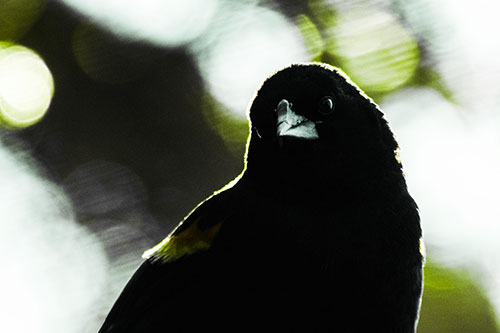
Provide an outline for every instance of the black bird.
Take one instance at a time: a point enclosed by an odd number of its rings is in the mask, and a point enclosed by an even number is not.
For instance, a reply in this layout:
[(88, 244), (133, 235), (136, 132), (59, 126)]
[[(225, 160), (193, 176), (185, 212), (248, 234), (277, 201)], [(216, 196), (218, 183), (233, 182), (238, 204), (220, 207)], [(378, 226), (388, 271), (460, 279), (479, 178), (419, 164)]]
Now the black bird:
[(422, 289), (423, 256), (420, 250), (421, 229), (417, 205), (409, 194), (397, 153), (398, 145), (380, 109), (340, 70), (323, 63), (293, 64), (267, 79), (257, 93), (250, 109), (251, 134), (248, 140), (244, 171), (233, 181), (197, 206), (160, 244), (145, 253), (145, 261), (133, 276), (116, 302), (99, 332), (198, 332), (202, 329), (218, 332), (260, 331), (345, 332), (414, 332), (418, 319)]

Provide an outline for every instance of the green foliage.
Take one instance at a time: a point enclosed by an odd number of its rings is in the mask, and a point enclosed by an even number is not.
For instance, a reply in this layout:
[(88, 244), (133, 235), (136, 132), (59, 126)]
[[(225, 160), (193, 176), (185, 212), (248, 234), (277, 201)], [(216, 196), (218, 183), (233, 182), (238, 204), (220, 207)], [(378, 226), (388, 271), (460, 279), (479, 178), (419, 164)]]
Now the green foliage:
[(313, 61), (320, 61), (321, 54), (322, 54), (325, 48), (325, 44), (323, 40), (319, 31), (314, 23), (310, 19), (308, 16), (302, 14), (296, 17), (296, 23), (301, 32), (302, 36), (303, 36), (305, 45)]
[(203, 114), (207, 122), (210, 126), (223, 140), (229, 150), (237, 156), (242, 156), (244, 153), (249, 132), (248, 119), (237, 115), (228, 110), (219, 102), (208, 93), (203, 93), (202, 100)]
[(482, 289), (471, 277), (467, 272), (459, 270), (442, 267), (432, 262), (427, 262), (425, 269), (425, 284), (419, 325), (418, 330), (419, 333), (444, 333), (479, 332), (483, 333), (496, 332), (500, 332), (492, 307), (485, 293)]
[(31, 27), (39, 17), (45, 6), (45, 2), (41, 0), (12, 0), (8, 1), (2, 0), (0, 3), (0, 40), (4, 40), (15, 41), (20, 39)]

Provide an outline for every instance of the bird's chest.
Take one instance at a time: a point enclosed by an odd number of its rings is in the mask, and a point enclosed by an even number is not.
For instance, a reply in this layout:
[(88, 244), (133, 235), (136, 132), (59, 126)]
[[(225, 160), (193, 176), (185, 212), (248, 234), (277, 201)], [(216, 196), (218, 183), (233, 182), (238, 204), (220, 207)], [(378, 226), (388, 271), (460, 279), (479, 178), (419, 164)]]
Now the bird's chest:
[(361, 214), (353, 208), (347, 209), (336, 204), (322, 201), (319, 197), (312, 195), (296, 196), (292, 193), (287, 195), (282, 193), (278, 195), (269, 195), (260, 197), (252, 209), (244, 212), (245, 218), (253, 227), (249, 229), (250, 242), (256, 246), (251, 254), (258, 254), (262, 258), (269, 261), (272, 266), (284, 272), (289, 266), (293, 269), (306, 271), (312, 276), (325, 276), (328, 280), (333, 276), (339, 277), (339, 272), (348, 272), (361, 271), (366, 268), (367, 263), (370, 265), (381, 256), (380, 249), (381, 240), (380, 230), (370, 227), (371, 221), (366, 218), (366, 214)]
[[(257, 245), (257, 252), (274, 263), (276, 267), (298, 267), (304, 265), (322, 266), (328, 258), (329, 245), (332, 241), (330, 226), (333, 221), (333, 214), (319, 205), (313, 200), (302, 200), (295, 198), (291, 199), (285, 195), (279, 196), (266, 195), (259, 198), (256, 204), (252, 209), (244, 213), (252, 227), (250, 232), (253, 243)], [(313, 266), (307, 269), (316, 270)]]

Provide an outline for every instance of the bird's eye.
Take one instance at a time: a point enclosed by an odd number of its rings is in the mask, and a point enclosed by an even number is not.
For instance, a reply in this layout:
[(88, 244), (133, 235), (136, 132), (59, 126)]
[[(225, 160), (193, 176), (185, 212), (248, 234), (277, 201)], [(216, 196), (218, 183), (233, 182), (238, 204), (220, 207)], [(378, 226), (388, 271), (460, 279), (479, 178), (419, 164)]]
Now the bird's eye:
[(333, 98), (329, 96), (325, 96), (320, 100), (318, 108), (318, 112), (323, 115), (328, 115), (332, 113), (335, 108), (335, 104)]

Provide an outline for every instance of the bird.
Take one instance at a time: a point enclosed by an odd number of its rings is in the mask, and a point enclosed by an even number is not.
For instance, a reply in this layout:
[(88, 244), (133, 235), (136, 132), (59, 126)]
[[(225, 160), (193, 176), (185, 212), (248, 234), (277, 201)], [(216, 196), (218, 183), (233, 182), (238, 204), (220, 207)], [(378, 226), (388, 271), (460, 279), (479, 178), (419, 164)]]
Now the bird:
[(243, 170), (235, 179), (196, 206), (160, 243), (144, 253), (144, 260), (128, 282), (103, 323), (99, 333), (172, 332), (194, 332), (203, 329), (218, 332), (265, 331), (292, 332), (415, 332), (419, 317), (423, 287), (424, 252), (418, 206), (409, 192), (399, 154), (399, 146), (383, 112), (340, 68), (325, 63), (309, 62), (291, 64), (267, 77), (257, 91), (249, 108), (249, 130)]

